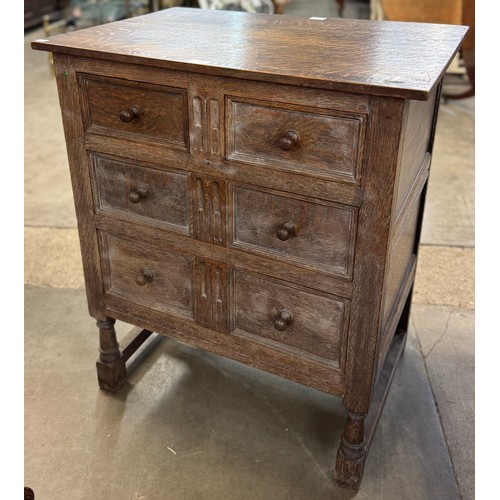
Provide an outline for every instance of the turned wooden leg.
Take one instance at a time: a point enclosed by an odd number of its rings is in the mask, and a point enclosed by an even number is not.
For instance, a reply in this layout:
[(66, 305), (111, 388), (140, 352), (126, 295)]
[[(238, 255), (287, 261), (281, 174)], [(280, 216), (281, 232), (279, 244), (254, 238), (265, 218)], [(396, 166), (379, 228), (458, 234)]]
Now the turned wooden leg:
[(117, 392), (126, 380), (126, 372), (125, 361), (120, 350), (116, 337), (116, 333), (114, 328), (115, 320), (111, 318), (107, 318), (104, 320), (98, 320), (97, 323), (99, 330), (100, 355), (96, 363), (98, 380), (100, 388), (112, 392)]
[(338, 486), (357, 492), (362, 478), (367, 451), (367, 444), (365, 441), (365, 421), (366, 415), (358, 415), (347, 411), (347, 417), (339, 449), (337, 454), (336, 463), (334, 474), (334, 480)]

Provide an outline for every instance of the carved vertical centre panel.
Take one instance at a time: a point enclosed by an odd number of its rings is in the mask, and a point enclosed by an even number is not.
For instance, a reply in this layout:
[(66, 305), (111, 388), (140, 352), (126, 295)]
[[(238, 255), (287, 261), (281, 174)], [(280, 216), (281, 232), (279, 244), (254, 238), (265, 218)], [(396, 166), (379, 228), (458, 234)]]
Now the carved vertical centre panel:
[(221, 138), (220, 127), (220, 120), (219, 101), (215, 98), (191, 94), (191, 124), (190, 128), (191, 146), (191, 150), (194, 155), (201, 156), (205, 155), (210, 156), (220, 156), (220, 145)]
[(229, 333), (229, 273), (226, 265), (197, 257), (195, 261), (194, 279), (195, 283), (195, 295), (194, 300), (195, 316), (197, 323), (204, 327), (224, 333)]
[(209, 126), (209, 134), (210, 154), (219, 156), (220, 151), (220, 126), (219, 107), (219, 103), (217, 99), (210, 99), (208, 128)]
[(205, 242), (223, 246), (226, 246), (226, 185), (223, 180), (207, 178), (193, 173), (190, 175), (191, 193), (193, 204), (193, 234), (195, 238)]
[(204, 129), (203, 124), (203, 120), (205, 113), (205, 99), (198, 96), (194, 96), (192, 100), (192, 107), (191, 134), (191, 139), (192, 147), (191, 149), (194, 154), (198, 154), (203, 153), (204, 149), (203, 132)]

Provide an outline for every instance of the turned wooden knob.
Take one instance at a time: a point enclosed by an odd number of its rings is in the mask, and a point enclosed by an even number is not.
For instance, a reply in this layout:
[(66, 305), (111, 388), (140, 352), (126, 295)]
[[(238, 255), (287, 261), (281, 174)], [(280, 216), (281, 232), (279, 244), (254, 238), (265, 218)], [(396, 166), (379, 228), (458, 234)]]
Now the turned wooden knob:
[(292, 236), (296, 236), (297, 232), (297, 230), (296, 225), (292, 222), (287, 221), (278, 229), (277, 233), (276, 233), (278, 238), (282, 241), (286, 241), (287, 240)]
[(274, 323), (274, 327), (279, 331), (283, 331), (292, 323), (293, 319), (292, 315), (289, 311), (285, 310), (282, 310), (279, 314), (278, 318), (275, 319)]
[(127, 123), (128, 123), (135, 119), (139, 118), (140, 112), (139, 114), (139, 109), (133, 106), (128, 109), (121, 111), (119, 117), (122, 122)]
[(148, 269), (143, 269), (141, 273), (136, 277), (136, 281), (137, 285), (142, 286), (146, 285), (149, 282), (153, 280), (154, 276), (154, 274), (152, 270)]
[(149, 194), (147, 189), (143, 187), (138, 187), (136, 190), (131, 192), (128, 197), (130, 202), (133, 203), (137, 203), (148, 196), (148, 194)]
[(288, 151), (298, 146), (300, 141), (299, 135), (295, 130), (290, 130), (281, 136), (279, 140), (279, 147), (283, 150)]

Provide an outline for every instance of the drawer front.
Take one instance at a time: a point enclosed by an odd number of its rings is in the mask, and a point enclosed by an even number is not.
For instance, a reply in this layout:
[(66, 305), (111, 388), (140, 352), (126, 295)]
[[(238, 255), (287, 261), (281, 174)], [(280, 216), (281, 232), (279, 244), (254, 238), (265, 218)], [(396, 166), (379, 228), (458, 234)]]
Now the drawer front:
[(240, 186), (232, 186), (233, 221), (231, 246), (236, 248), (293, 263), (314, 268), (344, 277), (351, 277), (357, 213), (356, 208), (325, 202), (315, 202), (302, 198), (293, 198)]
[(297, 287), (287, 285), (281, 282), (273, 281), (238, 270), (234, 272), (234, 291), (235, 295), (234, 332), (238, 334), (256, 336), (295, 350), (315, 355), (338, 363), (344, 327), (347, 321), (347, 301), (331, 295), (316, 293)]
[(113, 295), (158, 311), (190, 319), (193, 318), (192, 280), (193, 270), (193, 257), (157, 249), (141, 242), (134, 242), (116, 237), (110, 234), (100, 233), (100, 241), (105, 293)]
[(357, 183), (361, 151), (362, 139), (364, 132), (364, 116), (355, 116), (337, 115), (324, 111), (304, 111), (297, 109), (289, 109), (228, 98), (227, 106), (227, 159), (293, 171), (300, 171), (340, 181)]
[(86, 130), (110, 134), (120, 137), (157, 142), (179, 149), (188, 150), (188, 141), (187, 99), (185, 90), (156, 85), (142, 84), (137, 84), (116, 79), (110, 79), (82, 76), (80, 81), (85, 98), (84, 117)]
[(186, 174), (173, 171), (148, 167), (135, 163), (130, 163), (93, 155), (93, 177), (96, 208), (97, 212), (105, 213), (130, 219), (164, 226), (185, 233), (189, 233), (188, 183)]

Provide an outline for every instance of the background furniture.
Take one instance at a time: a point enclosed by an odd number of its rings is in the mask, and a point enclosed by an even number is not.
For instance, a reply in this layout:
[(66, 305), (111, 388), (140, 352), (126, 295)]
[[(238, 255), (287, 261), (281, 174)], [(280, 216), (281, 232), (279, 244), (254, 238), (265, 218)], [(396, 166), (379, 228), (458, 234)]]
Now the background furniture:
[(455, 65), (464, 64), (471, 88), (462, 94), (455, 95), (447, 93), (444, 97), (452, 99), (471, 97), (475, 94), (475, 0), (444, 0), (437, 2), (430, 0), (371, 0), (371, 19), (413, 22), (465, 25), (471, 27), (461, 48), (461, 61), (457, 61)]
[(149, 0), (60, 0), (56, 2), (46, 3), (44, 8), (36, 10), (31, 9), (30, 6), (33, 2), (27, 0), (25, 3), (25, 28), (34, 26), (43, 22), (46, 32), (53, 32), (64, 27), (78, 28), (78, 29), (114, 21), (143, 14), (150, 12), (153, 7), (153, 2)]
[(372, 5), (378, 4), (380, 8), (374, 9), (383, 15), (383, 19), (388, 20), (408, 22), (422, 22), (444, 24), (461, 24), (462, 18), (462, 0), (442, 0), (438, 2), (430, 0), (372, 0)]
[(41, 24), (43, 16), (52, 14), (53, 15), (65, 9), (69, 6), (71, 0), (24, 0), (24, 29), (30, 28), (37, 25)]
[(270, 0), (198, 0), (198, 4), (200, 8), (205, 9), (221, 10), (244, 11), (252, 13), (263, 13), (270, 14), (274, 13), (274, 3)]
[[(260, 2), (255, 2), (249, 1), (247, 7), (244, 0), (241, 3), (241, 0), (232, 2), (231, 0), (227, 0), (227, 4), (235, 4), (240, 3), (243, 10), (250, 12), (258, 12), (267, 13), (284, 14), (285, 5), (290, 1), (288, 0), (263, 0)], [(201, 8), (209, 8), (215, 4), (217, 8), (223, 8), (224, 0), (198, 0), (198, 3)]]
[[(66, 7), (60, 9), (43, 15), (41, 19), (45, 38), (77, 29), (81, 29), (131, 17), (147, 13), (154, 7), (152, 0), (96, 0), (92, 2), (85, 0), (67, 0), (65, 3)], [(53, 59), (52, 54), (49, 54), (49, 64), (53, 66)]]
[(274, 10), (276, 14), (284, 14), (286, 5), (290, 0), (272, 0), (274, 5)]
[[(116, 392), (126, 379), (126, 362), (153, 331), (279, 375), (343, 398), (347, 419), (335, 467), (335, 479), (342, 488), (358, 489), (365, 461), (406, 338), (424, 203), (443, 74), (467, 31), (464, 27), (409, 24), (398, 29), (380, 22), (334, 19), (317, 21), (295, 17), (256, 16), (222, 11), (170, 9), (132, 21), (106, 25), (33, 43), (33, 48), (53, 51), (75, 199), (90, 314), (97, 320), (101, 350), (97, 366), (100, 388)], [(121, 351), (114, 328), (116, 318), (137, 326)]]
[(458, 95), (447, 94), (445, 98), (452, 99), (457, 99), (471, 97), (475, 95), (475, 0), (462, 0), (462, 24), (466, 25), (470, 27), (469, 31), (463, 43), (460, 51), (467, 73), (471, 87), (468, 91)]

